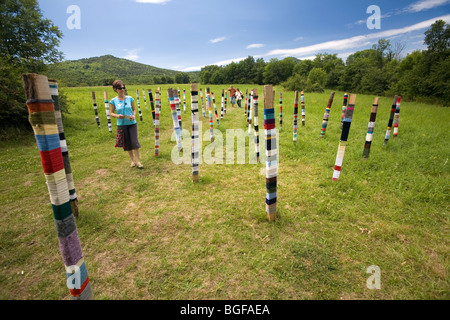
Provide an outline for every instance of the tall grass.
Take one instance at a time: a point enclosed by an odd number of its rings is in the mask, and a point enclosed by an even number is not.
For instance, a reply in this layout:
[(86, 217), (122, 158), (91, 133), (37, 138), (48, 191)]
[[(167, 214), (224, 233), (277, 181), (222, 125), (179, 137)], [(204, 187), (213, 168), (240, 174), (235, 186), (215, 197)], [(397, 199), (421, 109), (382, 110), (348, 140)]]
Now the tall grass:
[[(115, 95), (110, 87), (82, 88), (64, 88), (70, 103), (64, 126), (80, 209), (77, 225), (95, 299), (449, 299), (448, 261), (449, 241), (449, 109), (417, 103), (401, 102), (399, 138), (391, 138), (386, 147), (382, 147), (392, 101), (392, 97), (381, 97), (369, 160), (361, 160), (373, 96), (358, 95), (340, 179), (335, 182), (331, 181), (341, 131), (340, 122), (343, 92), (336, 92), (325, 137), (320, 139), (320, 128), (329, 94), (305, 93), (306, 126), (302, 128), (300, 112), (297, 144), (292, 142), (294, 92), (283, 92), (283, 127), (279, 135), (279, 157), (276, 222), (268, 222), (265, 215), (265, 163), (225, 164), (209, 164), (200, 165), (198, 183), (193, 184), (190, 164), (173, 164), (171, 157), (175, 142), (171, 140), (173, 129), (165, 84), (162, 89), (160, 156), (154, 157), (154, 130), (148, 97), (146, 111), (141, 86), (128, 86), (128, 93), (133, 96), (139, 90), (143, 122), (137, 117), (143, 169), (129, 168), (128, 154), (114, 147), (116, 123), (113, 118), (113, 133), (108, 132), (102, 92), (107, 89), (110, 100)], [(32, 134), (25, 136), (2, 142), (0, 157), (0, 273), (0, 299), (69, 299), (69, 294), (38, 150)], [(225, 150), (226, 129), (248, 129), (243, 109), (232, 108), (228, 99), (227, 112), (217, 129), (223, 133)], [(381, 272), (381, 290), (369, 290), (366, 285), (370, 265), (379, 265)], [(184, 129), (191, 130), (189, 85), (179, 85), (187, 94), (187, 113), (181, 112)], [(101, 128), (97, 128), (90, 91), (96, 91)], [(211, 86), (220, 117), (221, 90), (230, 86)], [(259, 87), (259, 128), (263, 131), (263, 87)], [(208, 111), (203, 118), (199, 101), (199, 115), (204, 133), (209, 130)], [(279, 122), (279, 91), (277, 86), (275, 98), (277, 129)], [(240, 85), (241, 92), (250, 89), (251, 85)], [(264, 153), (264, 140), (260, 141), (260, 151)], [(208, 147), (209, 141), (202, 141), (203, 150)]]

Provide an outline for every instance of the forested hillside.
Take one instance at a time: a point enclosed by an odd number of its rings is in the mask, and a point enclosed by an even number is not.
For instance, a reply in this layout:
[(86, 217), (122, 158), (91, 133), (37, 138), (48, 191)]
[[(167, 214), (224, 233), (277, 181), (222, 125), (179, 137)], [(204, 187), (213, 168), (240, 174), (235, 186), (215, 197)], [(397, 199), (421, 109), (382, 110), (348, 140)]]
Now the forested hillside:
[(196, 80), (197, 73), (193, 72), (185, 73), (172, 70), (159, 68), (152, 66), (139, 63), (125, 59), (115, 57), (111, 55), (106, 55), (102, 56), (76, 60), (72, 60), (60, 62), (49, 65), (47, 73), (48, 77), (57, 79), (60, 84), (64, 86), (87, 86), (110, 85), (116, 79), (120, 79), (127, 83), (134, 84), (152, 84), (175, 83), (188, 83)]

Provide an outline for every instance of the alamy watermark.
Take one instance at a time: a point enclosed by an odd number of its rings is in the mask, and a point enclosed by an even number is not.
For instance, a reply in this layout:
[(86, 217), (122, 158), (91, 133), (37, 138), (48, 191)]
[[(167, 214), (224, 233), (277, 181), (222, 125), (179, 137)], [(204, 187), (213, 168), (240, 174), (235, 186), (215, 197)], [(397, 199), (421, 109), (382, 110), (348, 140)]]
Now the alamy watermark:
[[(250, 164), (265, 163), (266, 159), (265, 140), (265, 134), (264, 130), (259, 130), (258, 134), (259, 140), (259, 160), (258, 162), (257, 151), (255, 140), (255, 133), (252, 129), (251, 133), (242, 129), (226, 129), (225, 140), (222, 131), (213, 128), (214, 141), (209, 143), (203, 150), (202, 146), (203, 142), (211, 141), (210, 129), (206, 130), (202, 133), (202, 123), (199, 121), (199, 164), (225, 164), (242, 164)], [(192, 138), (191, 133), (184, 128), (181, 133), (182, 137), (182, 145), (183, 151), (179, 153), (177, 145), (172, 148), (171, 157), (173, 164), (192, 164)], [(276, 128), (276, 141), (277, 157), (276, 161), (279, 166), (279, 130)], [(176, 141), (176, 135), (174, 130), (170, 141)], [(246, 145), (246, 139), (248, 139), (248, 148)]]
[(381, 289), (381, 271), (380, 267), (375, 265), (372, 265), (367, 268), (366, 273), (371, 274), (371, 276), (367, 279), (366, 284), (367, 288), (371, 290), (377, 289), (377, 290)]
[(81, 29), (81, 10), (79, 6), (75, 5), (70, 5), (69, 7), (68, 5), (66, 12), (68, 14), (72, 14), (67, 18), (66, 22), (66, 25), (69, 30), (76, 29)]
[(366, 20), (366, 25), (368, 29), (381, 29), (381, 10), (379, 6), (375, 5), (371, 5), (367, 8), (366, 13), (369, 14), (373, 14)]

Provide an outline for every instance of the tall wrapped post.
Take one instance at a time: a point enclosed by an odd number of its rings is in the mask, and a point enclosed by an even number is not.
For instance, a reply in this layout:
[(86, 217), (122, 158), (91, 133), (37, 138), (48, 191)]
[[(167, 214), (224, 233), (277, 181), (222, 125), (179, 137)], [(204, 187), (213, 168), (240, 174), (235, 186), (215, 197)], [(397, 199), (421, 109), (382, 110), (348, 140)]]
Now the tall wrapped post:
[(266, 216), (269, 221), (273, 221), (276, 219), (277, 205), (277, 150), (275, 122), (275, 113), (273, 103), (273, 89), (272, 85), (264, 85), (264, 128), (265, 138), (266, 160)]
[[(254, 116), (254, 133), (255, 151), (258, 163), (260, 160), (259, 136), (259, 129), (258, 110), (258, 93), (257, 88), (253, 89), (253, 96)], [(273, 107), (273, 103), (272, 101), (272, 105)]]
[(180, 131), (182, 128), (181, 111), (181, 104), (179, 95), (180, 91), (178, 87), (178, 90), (173, 89), (174, 100), (176, 108), (177, 116), (177, 118), (179, 123)]
[[(252, 91), (250, 91), (248, 97), (247, 115), (247, 122), (250, 126), (251, 124), (251, 114), (252, 106), (251, 108), (252, 98)], [(250, 132), (250, 127), (249, 129), (249, 134)]]
[(140, 121), (143, 121), (142, 114), (140, 106), (139, 94), (139, 90), (137, 88), (136, 90), (136, 97), (138, 108), (138, 112), (140, 117)]
[(198, 85), (198, 83), (191, 84), (191, 100), (192, 122), (192, 169), (193, 181), (198, 183), (199, 165), (199, 141), (200, 143), (199, 136), (199, 127), (198, 104)]
[(302, 126), (305, 126), (305, 108), (304, 93), (305, 92), (301, 91), (301, 100), (302, 116)]
[(152, 116), (154, 125), (155, 125), (155, 108), (153, 98), (152, 90), (150, 89), (148, 89), (149, 98), (152, 112)]
[(205, 109), (203, 97), (203, 92), (201, 88), (200, 89), (200, 94), (201, 104), (203, 117), (206, 117), (205, 113)]
[[(110, 134), (112, 131), (111, 119), (110, 115), (109, 102), (108, 98), (107, 93), (108, 92), (104, 91), (104, 102), (106, 115), (108, 123), (108, 127)], [(56, 105), (55, 106), (56, 108)]]
[(79, 213), (78, 208), (78, 201), (74, 183), (68, 150), (63, 126), (62, 117), (59, 101), (59, 94), (58, 85), (56, 80), (48, 80), (50, 92), (54, 105), (56, 124), (57, 122), (58, 131), (60, 142), (66, 177), (67, 182), (69, 191), (69, 195), (73, 214), (77, 218)]
[(177, 110), (176, 99), (177, 91), (171, 88), (168, 88), (168, 95), (170, 106), (172, 117), (174, 129), (176, 136), (176, 141), (179, 153), (180, 152), (182, 152), (182, 138), (181, 136), (182, 130), (180, 126), (180, 122), (177, 115)]
[(280, 92), (280, 101), (279, 99), (280, 107), (280, 131), (282, 128), (282, 92)]
[(252, 133), (251, 132), (252, 120), (252, 113), (253, 95), (253, 88), (250, 92), (249, 98), (248, 113), (248, 134)]
[(384, 142), (382, 147), (386, 146), (389, 140), (393, 122), (395, 113), (396, 111), (396, 105), (398, 97), (399, 96), (395, 95), (394, 98), (391, 108), (390, 117), (388, 123), (387, 129)]
[(184, 113), (186, 113), (186, 91), (187, 90), (183, 89), (183, 105)]
[(93, 298), (92, 291), (84, 258), (70, 201), (69, 188), (67, 181), (54, 106), (47, 77), (35, 74), (24, 74), (22, 78), (24, 85), (29, 115), (29, 120), (34, 132), (49, 193), (61, 253), (65, 267), (68, 287), (73, 300), (85, 300)]
[(394, 132), (393, 136), (395, 139), (398, 135), (399, 120), (400, 108), (401, 97), (399, 95), (397, 98), (395, 114), (394, 119)]
[(98, 114), (98, 110), (97, 105), (95, 93), (96, 92), (92, 91), (92, 96), (93, 104), (95, 115), (96, 120), (98, 127), (99, 129), (100, 127), (100, 123)]
[(342, 111), (341, 118), (341, 130), (343, 126), (343, 121), (348, 100), (348, 95), (346, 92), (344, 95)]
[(155, 93), (155, 122), (154, 120), (155, 128), (155, 153), (154, 151), (155, 156), (159, 156), (159, 144), (160, 130), (159, 126), (160, 126), (159, 120), (161, 107), (161, 99), (160, 88), (157, 88), (156, 92)]
[(221, 104), (221, 119), (223, 119), (224, 111), (224, 89), (222, 89)]
[(224, 90), (224, 114), (226, 114), (227, 106), (227, 90)]
[(205, 91), (206, 94), (207, 106), (209, 114), (210, 133), (210, 136), (211, 142), (214, 142), (214, 135), (213, 122), (213, 118), (211, 102), (210, 89), (208, 86)]
[(329, 118), (329, 116), (332, 104), (334, 98), (335, 92), (331, 92), (326, 108), (323, 119), (323, 121), (321, 129), (320, 137), (324, 137), (326, 131)]
[(143, 87), (142, 92), (145, 106), (146, 111), (147, 110), (148, 110), (146, 97), (145, 90)]
[(215, 113), (217, 125), (218, 127), (220, 126), (219, 122), (219, 118), (217, 109), (215, 101), (215, 97), (213, 92), (211, 92), (212, 99)]
[(247, 108), (248, 104), (247, 100), (248, 94), (248, 89), (246, 89), (245, 100), (244, 112), (246, 119), (247, 117), (247, 121), (248, 123), (248, 119), (247, 112), (248, 112)]
[(351, 94), (349, 100), (344, 117), (343, 123), (343, 127), (342, 131), (336, 159), (335, 164), (332, 180), (335, 181), (339, 179), (340, 174), (344, 156), (346, 145), (348, 138), (349, 133), (352, 119), (356, 101), (356, 94)]
[(298, 110), (298, 91), (295, 91), (294, 109), (294, 118), (293, 135), (293, 142), (296, 142), (297, 140), (297, 128)]
[(377, 111), (379, 98), (375, 96), (372, 106), (370, 118), (368, 126), (368, 130), (366, 135), (366, 139), (363, 152), (363, 159), (367, 159), (369, 157), (370, 149), (373, 138), (373, 134), (374, 130)]

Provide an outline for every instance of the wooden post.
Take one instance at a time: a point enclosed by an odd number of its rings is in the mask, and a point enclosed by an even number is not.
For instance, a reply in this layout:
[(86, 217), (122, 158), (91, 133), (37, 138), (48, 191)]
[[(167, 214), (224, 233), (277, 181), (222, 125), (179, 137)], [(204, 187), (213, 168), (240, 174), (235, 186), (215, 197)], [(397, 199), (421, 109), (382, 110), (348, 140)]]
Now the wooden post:
[(199, 127), (198, 104), (198, 84), (194, 82), (191, 86), (191, 100), (192, 122), (192, 169), (193, 181), (198, 183), (199, 165)]
[(399, 95), (397, 98), (395, 114), (394, 119), (394, 132), (393, 136), (395, 139), (398, 135), (399, 118), (400, 108), (401, 97)]
[(104, 102), (106, 115), (108, 123), (108, 128), (110, 133), (112, 133), (112, 129), (110, 113), (109, 104), (108, 96), (106, 91), (104, 91)]
[(374, 130), (377, 111), (379, 98), (375, 96), (373, 103), (369, 122), (368, 126), (368, 130), (366, 135), (366, 139), (363, 152), (363, 159), (367, 159), (369, 157), (370, 149), (373, 138), (373, 134)]
[[(155, 107), (153, 99), (152, 90), (150, 89), (148, 89), (149, 98), (152, 112), (152, 116), (154, 125), (155, 125)], [(161, 92), (160, 93), (161, 95)]]
[(346, 92), (344, 95), (342, 111), (341, 118), (341, 131), (343, 126), (343, 121), (345, 113), (346, 107), (347, 107), (348, 95)]
[(305, 92), (301, 91), (301, 99), (302, 115), (302, 126), (305, 126), (305, 106), (304, 97), (304, 93)]
[(352, 119), (354, 109), (356, 100), (356, 94), (351, 94), (346, 111), (344, 116), (342, 132), (337, 154), (334, 170), (332, 180), (335, 181), (339, 179), (345, 151), (347, 141)]
[(265, 137), (266, 159), (266, 216), (269, 221), (274, 221), (276, 218), (277, 206), (277, 151), (275, 121), (275, 114), (273, 104), (273, 89), (272, 85), (264, 85), (264, 125)]
[(98, 127), (99, 129), (100, 127), (100, 123), (99, 119), (97, 106), (95, 93), (96, 92), (92, 91), (92, 96), (94, 109), (96, 120)]
[(181, 132), (182, 130), (180, 126), (180, 122), (178, 118), (178, 113), (176, 99), (177, 91), (171, 88), (168, 88), (168, 95), (171, 111), (174, 129), (176, 136), (176, 140), (179, 152), (182, 152), (182, 143)]
[[(152, 107), (152, 113), (154, 110), (154, 116), (155, 116), (154, 120), (155, 130), (155, 156), (159, 156), (159, 140), (160, 134), (159, 129), (160, 131), (159, 125), (160, 125), (159, 121), (161, 106), (161, 97), (160, 88), (158, 87), (155, 93), (155, 108)], [(151, 95), (151, 90), (149, 92)], [(152, 100), (152, 104), (153, 106), (153, 102)]]
[(210, 133), (210, 136), (211, 142), (214, 142), (214, 138), (213, 119), (211, 102), (210, 89), (208, 86), (205, 91), (206, 93), (207, 106), (209, 114)]
[(141, 123), (143, 121), (142, 114), (140, 106), (139, 94), (139, 90), (137, 88), (136, 91), (136, 98), (138, 107), (139, 117), (140, 115), (140, 119)]
[[(260, 160), (260, 156), (259, 139), (259, 130), (258, 109), (258, 93), (257, 88), (253, 88), (253, 96), (254, 116), (254, 133), (255, 151), (257, 159), (257, 164)], [(272, 101), (272, 105), (273, 107), (273, 103)]]
[(395, 94), (394, 99), (391, 108), (390, 117), (388, 123), (387, 129), (384, 142), (382, 147), (386, 146), (389, 140), (393, 122), (395, 113), (396, 111), (396, 105), (398, 96), (396, 95)]
[(65, 165), (62, 151), (54, 105), (50, 91), (49, 83), (46, 76), (34, 74), (24, 74), (22, 78), (24, 85), (29, 115), (29, 120), (34, 132), (50, 197), (59, 244), (60, 251), (65, 265), (67, 281), (72, 300), (83, 300), (92, 299), (92, 290), (84, 258), (70, 201), (69, 186), (66, 178)]
[(323, 121), (321, 129), (320, 137), (324, 137), (326, 131), (329, 118), (329, 116), (332, 104), (334, 98), (335, 92), (331, 92), (327, 105), (324, 115)]
[(297, 140), (297, 128), (298, 110), (298, 91), (295, 91), (294, 109), (294, 119), (293, 136), (293, 142), (295, 143)]

